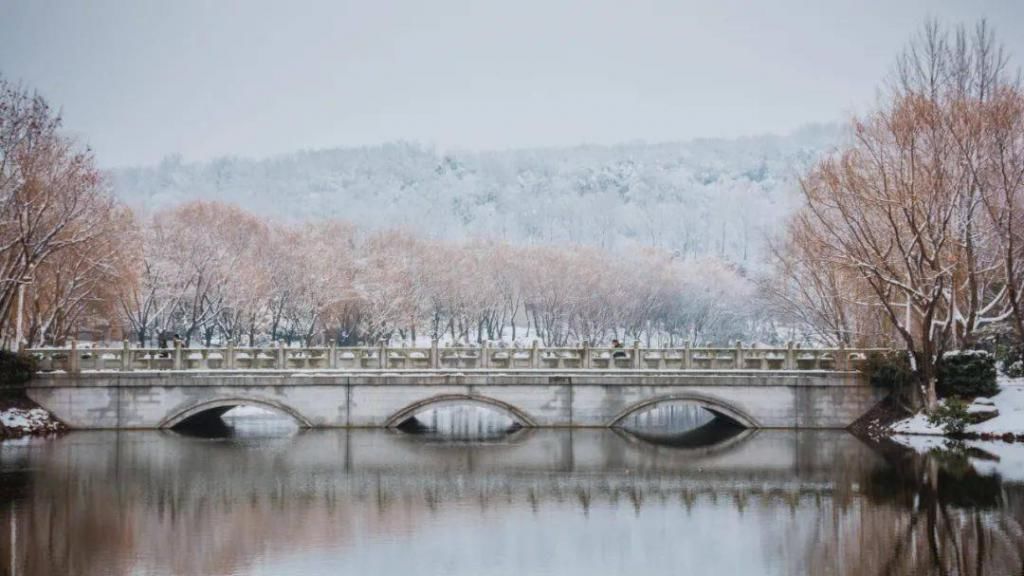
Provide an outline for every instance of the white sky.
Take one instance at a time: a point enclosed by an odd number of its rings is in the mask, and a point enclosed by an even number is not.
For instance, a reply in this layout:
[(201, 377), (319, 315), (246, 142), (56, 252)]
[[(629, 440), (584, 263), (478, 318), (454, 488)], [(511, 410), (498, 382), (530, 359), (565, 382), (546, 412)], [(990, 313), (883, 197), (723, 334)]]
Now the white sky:
[(174, 152), (192, 161), (222, 155), (259, 156), (305, 149), (412, 140), (447, 148), (474, 149), (671, 140), (788, 131), (805, 123), (842, 120), (871, 103), (896, 54), (929, 16), (951, 24), (987, 17), (1018, 63), (1024, 62), (1024, 0), (807, 0), (607, 1), (603, 0), (427, 1), (120, 1), (0, 0), (0, 73), (38, 90), (63, 109), (67, 128), (93, 147), (102, 166), (153, 163)]

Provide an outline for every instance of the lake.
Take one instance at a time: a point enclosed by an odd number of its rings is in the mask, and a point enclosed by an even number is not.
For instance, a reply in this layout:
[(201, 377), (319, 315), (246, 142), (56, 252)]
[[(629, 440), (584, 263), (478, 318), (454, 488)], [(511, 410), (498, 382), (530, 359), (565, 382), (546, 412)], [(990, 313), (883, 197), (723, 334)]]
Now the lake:
[(393, 575), (796, 574), (1020, 574), (1024, 566), (1024, 480), (1001, 477), (996, 456), (972, 444), (923, 455), (889, 443), (869, 443), (842, 431), (757, 431), (703, 428), (702, 434), (632, 433), (623, 431), (459, 428), (457, 434), (376, 430), (297, 430), (284, 420), (244, 417), (220, 434), (191, 435), (168, 431), (76, 432), (54, 439), (21, 440), (0, 444), (0, 570), (13, 575)]

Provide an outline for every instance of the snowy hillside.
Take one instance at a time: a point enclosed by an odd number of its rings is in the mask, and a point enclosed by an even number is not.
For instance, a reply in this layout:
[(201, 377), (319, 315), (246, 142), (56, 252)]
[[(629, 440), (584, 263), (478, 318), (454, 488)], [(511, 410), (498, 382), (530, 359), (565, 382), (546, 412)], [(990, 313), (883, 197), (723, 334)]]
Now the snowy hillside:
[(527, 243), (584, 243), (611, 249), (641, 243), (687, 254), (712, 254), (756, 266), (764, 232), (777, 229), (797, 198), (796, 175), (839, 140), (839, 128), (813, 125), (786, 136), (769, 136), (732, 140), (699, 140), (685, 143), (602, 146), (445, 154), (419, 145), (400, 143), (364, 148), (309, 151), (260, 160), (223, 158), (201, 163), (184, 163), (174, 156), (154, 167), (117, 169), (110, 176), (116, 193), (134, 207), (146, 211), (198, 198), (231, 201), (250, 211), (287, 220), (337, 216), (369, 227), (407, 227), (436, 238), (488, 237)]

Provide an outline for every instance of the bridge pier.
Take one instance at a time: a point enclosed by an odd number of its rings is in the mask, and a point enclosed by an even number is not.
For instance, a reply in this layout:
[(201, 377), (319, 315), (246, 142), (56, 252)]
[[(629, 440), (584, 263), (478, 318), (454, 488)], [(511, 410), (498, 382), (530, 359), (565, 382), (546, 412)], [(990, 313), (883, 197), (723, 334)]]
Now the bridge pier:
[(704, 371), (565, 371), (544, 373), (533, 370), (407, 371), (320, 372), (282, 371), (155, 371), (59, 373), (41, 374), (29, 384), (28, 395), (74, 429), (140, 429), (167, 428), (204, 412), (240, 405), (261, 406), (291, 415), (303, 427), (389, 427), (431, 406), (458, 403), (476, 403), (501, 411), (527, 427), (609, 427), (636, 411), (647, 409), (661, 402), (684, 400), (694, 402), (752, 428), (845, 428), (873, 407), (885, 395), (856, 372), (817, 371), (779, 372), (750, 370)]

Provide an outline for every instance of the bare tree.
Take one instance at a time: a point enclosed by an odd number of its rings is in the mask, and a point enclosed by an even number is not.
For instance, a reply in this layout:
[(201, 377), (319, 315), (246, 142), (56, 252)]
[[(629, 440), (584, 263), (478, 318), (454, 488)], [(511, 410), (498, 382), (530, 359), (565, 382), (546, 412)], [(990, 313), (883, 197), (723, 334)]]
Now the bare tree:
[[(790, 311), (806, 307), (807, 320), (839, 338), (851, 332), (850, 306), (882, 310), (890, 325), (912, 354), (928, 407), (934, 406), (936, 368), (947, 348), (970, 345), (978, 327), (1006, 318), (1013, 310), (1014, 295), (1007, 277), (1006, 256), (1015, 253), (1007, 234), (1019, 216), (1013, 213), (1015, 178), (1022, 168), (1012, 165), (1014, 154), (995, 155), (993, 151), (1012, 149), (1013, 136), (1005, 133), (1013, 113), (1005, 94), (1020, 94), (1018, 85), (1004, 78), (1005, 59), (984, 23), (971, 35), (961, 28), (952, 36), (932, 21), (899, 59), (889, 95), (875, 111), (854, 123), (851, 144), (810, 171), (801, 183), (806, 205), (791, 222), (787, 250), (776, 252), (781, 271), (790, 282), (775, 292)], [(999, 114), (987, 114), (998, 100), (1003, 104)], [(1012, 174), (1000, 180), (994, 174)], [(1009, 207), (1010, 216), (999, 213)]]
[(115, 203), (104, 189), (102, 179), (88, 150), (82, 150), (59, 132), (61, 121), (41, 96), (34, 95), (0, 78), (0, 317), (3, 321), (3, 341), (8, 345), (20, 346), (24, 341), (26, 288), (34, 282), (40, 268), (55, 254), (86, 244), (105, 233)]

